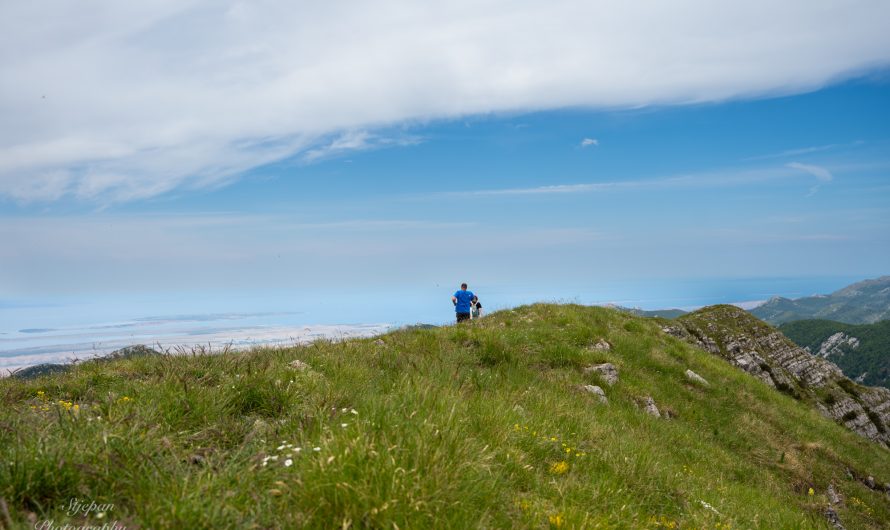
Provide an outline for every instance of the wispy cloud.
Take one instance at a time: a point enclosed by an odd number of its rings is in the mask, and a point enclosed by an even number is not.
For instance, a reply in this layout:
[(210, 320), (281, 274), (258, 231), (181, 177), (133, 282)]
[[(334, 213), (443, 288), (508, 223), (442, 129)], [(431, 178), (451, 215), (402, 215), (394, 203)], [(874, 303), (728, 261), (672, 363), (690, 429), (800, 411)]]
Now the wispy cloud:
[[(803, 168), (790, 164), (783, 167), (752, 170), (726, 171), (674, 176), (660, 178), (619, 180), (587, 183), (550, 185), (529, 187), (462, 191), (458, 192), (444, 192), (436, 195), (462, 196), (468, 197), (579, 194), (613, 191), (653, 191), (671, 189), (704, 189), (748, 185), (797, 177)], [(824, 169), (811, 166), (805, 166), (809, 169)]]
[(669, 4), (656, 3), (641, 11), (629, 5), (558, 1), (544, 3), (521, 0), (506, 6), (499, 0), (459, 0), (439, 5), (411, 5), (395, 0), (356, 4), (346, 11), (331, 2), (217, 2), (212, 0), (78, 3), (62, 0), (1, 3), (0, 12), (0, 195), (23, 201), (52, 201), (66, 197), (95, 202), (136, 200), (169, 192), (225, 185), (254, 167), (303, 154), (308, 162), (352, 150), (384, 145), (365, 132), (396, 125), (480, 114), (578, 106), (608, 108), (714, 101), (757, 95), (805, 91), (890, 61), (889, 2), (872, 0), (813, 9), (808, 0), (755, 0), (714, 10), (708, 0), (679, 0)]
[(406, 135), (395, 137), (387, 137), (361, 130), (359, 131), (350, 131), (339, 135), (327, 144), (306, 151), (302, 158), (309, 163), (341, 155), (355, 151), (363, 151), (388, 147), (417, 145), (423, 141), (419, 136)]
[(599, 142), (598, 139), (590, 138), (585, 138), (581, 141), (580, 145), (582, 148), (599, 146)]
[(786, 150), (777, 153), (773, 153), (749, 157), (742, 159), (745, 161), (752, 161), (773, 159), (782, 158), (786, 158), (840, 149), (863, 145), (865, 142), (861, 140), (847, 143), (837, 143), (799, 148)]
[(816, 177), (821, 182), (828, 182), (833, 180), (833, 176), (829, 170), (821, 166), (804, 164), (796, 162), (793, 162), (785, 165), (787, 167), (800, 170)]
[(816, 194), (821, 189), (822, 183), (826, 183), (833, 180), (833, 174), (827, 169), (820, 166), (804, 164), (796, 162), (793, 162), (785, 165), (787, 167), (805, 172), (816, 177), (819, 183), (811, 187), (805, 197), (810, 197)]

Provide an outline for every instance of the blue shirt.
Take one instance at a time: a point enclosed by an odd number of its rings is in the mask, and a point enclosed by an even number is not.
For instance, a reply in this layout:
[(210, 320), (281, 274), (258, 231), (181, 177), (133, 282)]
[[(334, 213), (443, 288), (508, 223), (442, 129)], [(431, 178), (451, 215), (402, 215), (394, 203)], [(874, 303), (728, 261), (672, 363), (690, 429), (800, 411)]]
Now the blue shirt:
[(454, 293), (454, 297), (458, 300), (455, 309), (456, 313), (470, 313), (471, 307), (471, 302), (474, 297), (474, 295), (471, 291), (467, 290), (460, 290)]

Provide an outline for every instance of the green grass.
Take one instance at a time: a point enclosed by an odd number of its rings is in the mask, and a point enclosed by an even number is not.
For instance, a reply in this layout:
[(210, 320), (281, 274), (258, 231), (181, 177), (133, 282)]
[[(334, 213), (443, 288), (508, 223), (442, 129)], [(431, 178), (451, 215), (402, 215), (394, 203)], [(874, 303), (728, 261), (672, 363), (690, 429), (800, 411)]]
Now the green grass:
[[(116, 520), (132, 528), (709, 528), (825, 528), (826, 488), (832, 482), (845, 499), (837, 510), (847, 528), (886, 528), (890, 513), (887, 495), (869, 489), (855, 477), (874, 476), (879, 483), (890, 481), (890, 451), (861, 438), (717, 358), (662, 333), (658, 322), (609, 309), (562, 305), (536, 305), (500, 312), (462, 326), (398, 331), (375, 339), (316, 343), (303, 347), (189, 356), (147, 356), (80, 365), (70, 372), (28, 381), (0, 380), (0, 491), (15, 526), (34, 528), (34, 522), (51, 518), (57, 523), (96, 524)], [(581, 368), (599, 362), (612, 362), (620, 370), (620, 381), (610, 388)], [(67, 509), (71, 499), (113, 505), (104, 515), (68, 516)], [(638, 407), (650, 395), (671, 419), (654, 419)], [(577, 390), (583, 383), (604, 386), (609, 405)], [(683, 374), (688, 367), (710, 381), (708, 386), (690, 383)], [(309, 364), (312, 370), (298, 372), (287, 365), (296, 358)], [(610, 352), (589, 348), (601, 337), (612, 343)]]

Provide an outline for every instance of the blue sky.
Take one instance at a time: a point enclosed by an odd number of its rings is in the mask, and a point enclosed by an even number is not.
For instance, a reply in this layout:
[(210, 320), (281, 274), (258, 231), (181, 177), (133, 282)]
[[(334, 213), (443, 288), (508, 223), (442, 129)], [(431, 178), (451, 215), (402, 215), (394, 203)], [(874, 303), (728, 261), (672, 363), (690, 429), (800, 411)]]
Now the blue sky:
[[(454, 13), (404, 12), (406, 24), (443, 16), (441, 38), (466, 42), (467, 54), (417, 36), (417, 26), (403, 34), (369, 22), (365, 43), (328, 45), (321, 64), (301, 55), (319, 36), (309, 29), (274, 53), (248, 38), (258, 15), (237, 2), (223, 9), (197, 1), (187, 9), (172, 2), (137, 25), (135, 7), (51, 23), (6, 38), (34, 48), (34, 68), (24, 69), (12, 56), (0, 56), (0, 71), (15, 72), (21, 82), (0, 84), (0, 106), (13, 116), (0, 131), (0, 308), (82, 306), (84, 318), (214, 311), (302, 311), (321, 321), (373, 321), (448, 318), (450, 290), (466, 280), (497, 308), (536, 299), (623, 303), (647, 307), (684, 306), (830, 291), (854, 280), (890, 273), (890, 43), (875, 17), (887, 8), (876, 2), (843, 11), (853, 29), (819, 34), (821, 23), (838, 15), (830, 9), (777, 9), (775, 26), (722, 31), (707, 24), (739, 17), (757, 21), (757, 10), (712, 14), (700, 2), (704, 15), (676, 20), (660, 51), (640, 55), (635, 41), (613, 34), (614, 57), (589, 53), (554, 59), (565, 35), (596, 40), (567, 16), (586, 7), (559, 1), (546, 14), (556, 26), (533, 45), (524, 42), (521, 29), (542, 17), (532, 2), (517, 8), (514, 23), (480, 34)], [(248, 32), (228, 49), (218, 40), (232, 36), (209, 23), (187, 39), (180, 26), (209, 14)], [(300, 6), (336, 34), (352, 27), (323, 8)], [(81, 67), (62, 91), (56, 81), (71, 71), (61, 66), (75, 53)], [(67, 34), (37, 51), (38, 37), (64, 23)], [(309, 91), (294, 75), (308, 70), (329, 82)], [(403, 44), (414, 38), (430, 54), (415, 55)], [(369, 45), (376, 70), (363, 70), (362, 54)], [(146, 64), (136, 81), (127, 77), (136, 58)], [(681, 34), (693, 27), (702, 41), (690, 43)], [(43, 314), (64, 320), (66, 310), (45, 309)], [(764, 38), (742, 49), (756, 28)], [(638, 14), (607, 13), (625, 23)], [(107, 41), (90, 37), (96, 29), (108, 31)], [(637, 22), (658, 25), (658, 12)], [(108, 41), (125, 45), (111, 53)], [(184, 71), (189, 63), (207, 71)]]

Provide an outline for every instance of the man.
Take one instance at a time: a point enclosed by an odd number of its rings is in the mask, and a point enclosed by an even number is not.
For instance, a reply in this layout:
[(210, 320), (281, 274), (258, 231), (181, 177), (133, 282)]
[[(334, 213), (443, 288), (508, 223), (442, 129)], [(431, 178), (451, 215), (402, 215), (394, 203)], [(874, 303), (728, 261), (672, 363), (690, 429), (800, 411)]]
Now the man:
[(455, 307), (457, 323), (470, 319), (471, 303), (475, 296), (472, 292), (467, 290), (467, 284), (462, 282), (460, 291), (455, 292), (452, 297), (452, 301)]

